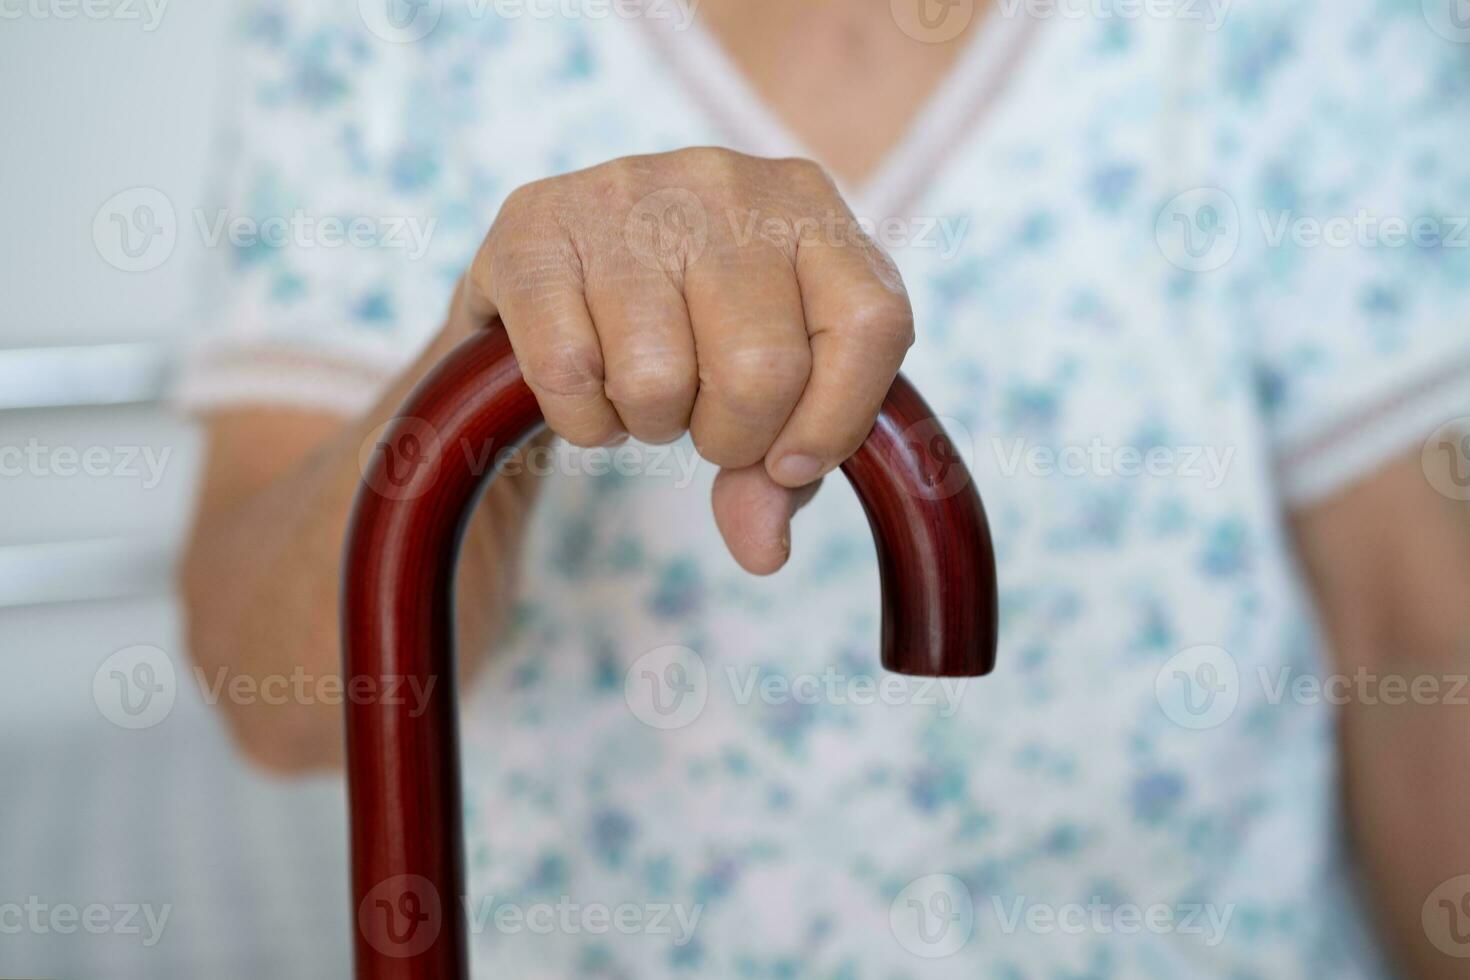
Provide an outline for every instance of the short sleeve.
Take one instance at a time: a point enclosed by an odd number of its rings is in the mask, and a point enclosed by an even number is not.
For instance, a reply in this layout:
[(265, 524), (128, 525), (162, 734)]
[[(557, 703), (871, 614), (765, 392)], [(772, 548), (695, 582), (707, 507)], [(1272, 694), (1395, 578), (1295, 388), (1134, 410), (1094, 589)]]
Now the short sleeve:
[(251, 1), (234, 25), (227, 70), (230, 108), (217, 141), (216, 174), (201, 206), (179, 216), (180, 223), (204, 240), (210, 268), (204, 279), (203, 324), (186, 342), (174, 397), (185, 410), (202, 411), (246, 403), (311, 407), (351, 414), (366, 408), (427, 343), (442, 319), (470, 242), (433, 203), (450, 192), (432, 126), (411, 127), (403, 96), (421, 70), (425, 44), (387, 44), (372, 37), (351, 3)]
[(1439, 426), (1470, 414), (1470, 152), (1470, 46), (1437, 33), (1420, 2), (1351, 3), (1312, 2), (1239, 8), (1226, 29), (1223, 90), (1234, 105), (1236, 138), (1248, 145), (1234, 195), (1241, 211), (1241, 261), (1227, 271), (1226, 305), (1253, 346), (1260, 397), (1286, 503), (1305, 505), (1342, 489), (1397, 455), (1421, 445)]

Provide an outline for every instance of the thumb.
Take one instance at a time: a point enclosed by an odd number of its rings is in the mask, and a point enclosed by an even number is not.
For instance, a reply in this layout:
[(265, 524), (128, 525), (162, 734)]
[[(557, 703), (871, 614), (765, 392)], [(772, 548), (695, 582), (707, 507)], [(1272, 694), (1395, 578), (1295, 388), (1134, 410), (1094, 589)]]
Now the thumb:
[(820, 485), (820, 481), (795, 489), (789, 489), (773, 482), (762, 462), (740, 469), (722, 469), (713, 483), (712, 500), (716, 523), (729, 550), (741, 567), (754, 574), (767, 575), (779, 570), (786, 562), (790, 552), (790, 523), (794, 513), (812, 499)]

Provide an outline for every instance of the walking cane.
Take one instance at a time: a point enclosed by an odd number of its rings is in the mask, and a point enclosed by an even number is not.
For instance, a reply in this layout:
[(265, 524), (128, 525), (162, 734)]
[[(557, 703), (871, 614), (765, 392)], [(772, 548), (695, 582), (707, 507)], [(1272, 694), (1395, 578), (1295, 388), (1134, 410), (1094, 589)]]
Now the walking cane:
[[(360, 980), (457, 980), (468, 976), (467, 935), (460, 907), (465, 891), (452, 606), (454, 571), (463, 528), (490, 477), (476, 455), (452, 447), (512, 445), (529, 437), (544, 424), (535, 400), (522, 378), (504, 331), (498, 324), (462, 344), (420, 384), (375, 447), (356, 500), (346, 545), (341, 613), (347, 692), (373, 690), (385, 677), (405, 680), (430, 693), (427, 707), (369, 697), (348, 696), (347, 742), (356, 974)], [(963, 462), (920, 395), (900, 376), (893, 383), (874, 427), (859, 451), (842, 466), (864, 508), (874, 533), (882, 589), (881, 664), (890, 671), (921, 676), (978, 676), (994, 665), (998, 617), (994, 557), (985, 512)]]

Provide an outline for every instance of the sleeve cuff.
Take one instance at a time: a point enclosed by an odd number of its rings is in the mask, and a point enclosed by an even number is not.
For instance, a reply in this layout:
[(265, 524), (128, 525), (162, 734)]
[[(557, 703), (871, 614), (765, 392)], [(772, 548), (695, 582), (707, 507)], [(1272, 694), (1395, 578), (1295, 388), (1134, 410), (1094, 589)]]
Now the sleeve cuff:
[(1356, 400), (1359, 407), (1285, 444), (1275, 457), (1282, 499), (1290, 506), (1311, 505), (1344, 490), (1407, 451), (1418, 448), (1433, 432), (1454, 419), (1470, 416), (1470, 348), (1463, 347), (1452, 355), (1399, 374), (1382, 388)]
[(398, 366), (367, 355), (358, 356), (280, 346), (235, 347), (197, 351), (184, 359), (172, 393), (172, 402), (187, 414), (200, 415), (228, 408), (250, 406), (317, 410), (355, 417), (370, 408), (387, 388)]

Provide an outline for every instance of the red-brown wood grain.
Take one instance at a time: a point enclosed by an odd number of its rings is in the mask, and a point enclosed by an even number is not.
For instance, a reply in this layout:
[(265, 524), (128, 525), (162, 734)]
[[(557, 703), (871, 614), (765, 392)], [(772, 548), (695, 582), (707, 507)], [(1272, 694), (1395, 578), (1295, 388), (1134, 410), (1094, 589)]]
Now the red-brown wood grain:
[[(424, 381), (365, 456), (363, 485), (357, 497), (345, 550), (342, 620), (347, 695), (347, 748), (357, 977), (378, 980), (467, 977), (468, 971), (452, 597), (454, 571), (463, 527), (492, 472), (484, 461), (525, 439), (543, 424), (536, 402), (521, 377), (504, 331), (496, 327), (467, 341)], [(987, 673), (994, 664), (998, 620), (994, 558), (985, 514), (965, 465), (918, 393), (899, 376), (864, 447), (842, 467), (862, 502), (874, 532), (882, 586), (882, 664), (891, 671), (930, 676), (971, 676)], [(428, 689), (427, 708), (401, 692)]]

